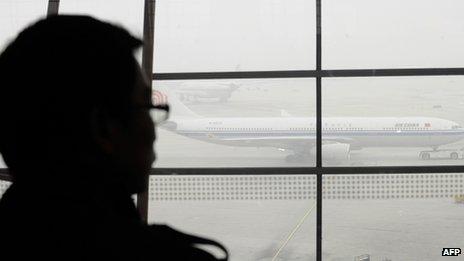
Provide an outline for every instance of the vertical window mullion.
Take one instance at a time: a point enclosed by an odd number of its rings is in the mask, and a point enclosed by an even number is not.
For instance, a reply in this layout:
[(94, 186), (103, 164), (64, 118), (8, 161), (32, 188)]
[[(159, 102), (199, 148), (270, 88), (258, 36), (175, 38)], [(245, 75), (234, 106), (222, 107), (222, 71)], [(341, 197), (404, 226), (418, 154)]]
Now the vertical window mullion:
[(47, 16), (53, 15), (57, 15), (59, 12), (59, 8), (60, 0), (49, 0), (48, 3), (47, 12)]
[(59, 12), (59, 8), (60, 0), (49, 0), (48, 3), (47, 12), (47, 16), (53, 15), (57, 15)]
[(317, 173), (316, 196), (316, 202), (317, 207), (316, 216), (316, 261), (322, 261), (322, 179), (323, 175), (321, 170), (322, 168), (322, 119), (321, 88), (321, 69), (322, 56), (321, 35), (321, 0), (316, 0), (316, 76), (316, 130), (316, 169), (318, 169)]
[[(151, 90), (152, 88), (152, 82), (151, 78), (153, 67), (153, 61), (154, 39), (154, 28), (155, 6), (155, 0), (145, 0), (144, 7), (144, 14), (143, 37), (142, 64), (142, 68), (146, 76), (147, 82)], [(149, 175), (146, 175), (146, 183), (145, 191), (137, 195), (137, 208), (143, 221), (147, 222), (148, 220), (149, 191)]]

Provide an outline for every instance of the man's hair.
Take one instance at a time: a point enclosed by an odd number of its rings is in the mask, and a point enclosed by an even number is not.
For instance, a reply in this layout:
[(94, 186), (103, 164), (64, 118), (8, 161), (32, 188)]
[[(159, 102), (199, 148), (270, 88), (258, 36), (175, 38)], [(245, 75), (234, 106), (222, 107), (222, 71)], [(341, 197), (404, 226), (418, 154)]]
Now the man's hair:
[[(137, 71), (133, 51), (141, 45), (141, 41), (135, 38), (122, 28), (85, 16), (63, 16), (50, 17), (39, 21), (22, 31), (14, 41), (9, 44), (0, 57), (0, 152), (10, 169), (19, 169), (32, 164), (42, 164), (42, 160), (55, 158), (57, 164), (67, 157), (73, 159), (75, 153), (88, 151), (91, 142), (90, 117), (95, 110), (103, 111), (114, 119), (123, 121), (131, 102)], [(33, 167), (44, 167), (39, 165)]]

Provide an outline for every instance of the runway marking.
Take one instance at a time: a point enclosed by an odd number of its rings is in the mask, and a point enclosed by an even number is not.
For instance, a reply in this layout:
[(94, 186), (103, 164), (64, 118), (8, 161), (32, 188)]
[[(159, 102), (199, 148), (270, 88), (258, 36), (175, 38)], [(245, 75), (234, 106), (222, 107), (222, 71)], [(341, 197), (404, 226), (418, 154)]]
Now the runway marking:
[(312, 211), (316, 205), (316, 201), (314, 201), (314, 203), (311, 208), (307, 211), (303, 217), (295, 227), (292, 231), (287, 237), (285, 241), (282, 245), (278, 250), (274, 256), (273, 255), (272, 261), (275, 261), (278, 256), (280, 253), (286, 246), (293, 237), (296, 232), (301, 226)]

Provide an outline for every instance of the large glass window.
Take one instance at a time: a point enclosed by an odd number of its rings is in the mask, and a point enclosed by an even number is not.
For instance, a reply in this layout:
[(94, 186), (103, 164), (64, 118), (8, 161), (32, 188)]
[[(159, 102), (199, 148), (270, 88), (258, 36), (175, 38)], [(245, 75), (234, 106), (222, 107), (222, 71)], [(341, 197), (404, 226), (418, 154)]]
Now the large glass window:
[(158, 127), (158, 140), (156, 144), (158, 155), (157, 167), (270, 167), (293, 166), (315, 166), (315, 83), (313, 79), (295, 78), (297, 79), (285, 78), (283, 79), (247, 79), (168, 81), (153, 81), (154, 90), (153, 95), (155, 102), (165, 99), (172, 105), (172, 112), (169, 120)]
[(315, 1), (299, 0), (276, 0), (270, 1), (228, 0), (224, 1), (206, 0), (161, 0), (156, 2), (154, 72), (185, 72), (218, 71), (308, 70), (315, 69)]
[(60, 3), (59, 14), (77, 14), (90, 15), (122, 26), (128, 30), (137, 37), (142, 38), (143, 32), (143, 22), (144, 0), (130, 0), (132, 1), (118, 0), (107, 1), (103, 0), (61, 0)]
[(438, 3), (431, 0), (410, 0), (406, 1), (398, 0), (349, 0), (345, 1), (331, 0), (325, 0), (322, 6), (323, 65), (323, 69), (353, 69), (386, 68), (461, 67), (464, 59), (464, 52), (461, 47), (464, 43), (464, 18), (461, 13), (464, 3), (458, 0), (443, 0)]
[(0, 3), (0, 52), (4, 49), (7, 44), (16, 37), (17, 34), (29, 24), (46, 15), (48, 0), (23, 0), (19, 1), (15, 0), (2, 0)]
[(464, 225), (462, 221), (463, 209), (459, 202), (463, 202), (464, 186), (464, 174), (408, 174), (343, 175), (328, 175), (324, 177), (323, 247), (324, 251), (323, 260), (353, 260), (353, 258), (367, 255), (371, 258), (365, 260), (441, 260), (444, 246), (458, 244), (464, 240), (463, 231)]
[[(386, 77), (364, 78), (340, 78), (324, 79), (323, 100), (323, 152), (325, 165), (369, 166), (382, 165), (462, 165), (464, 158), (464, 103), (462, 97), (464, 97), (464, 76), (429, 76), (427, 77)], [(338, 152), (340, 158), (329, 158)], [(345, 151), (340, 150), (345, 147)]]
[(218, 174), (210, 176), (199, 175), (191, 176), (152, 176), (150, 180), (150, 202), (149, 221), (171, 224), (180, 229), (215, 238), (221, 240), (230, 250), (232, 260), (314, 260), (315, 252), (315, 176), (309, 175), (247, 175), (235, 176)]
[[(172, 107), (171, 119), (158, 126), (156, 149), (158, 157), (151, 173), (148, 198), (138, 198), (139, 205), (150, 209), (141, 215), (150, 222), (167, 223), (182, 230), (216, 238), (230, 249), (233, 260), (411, 260), (439, 260), (443, 247), (458, 247), (455, 242), (462, 242), (464, 189), (464, 101), (464, 51), (464, 19), (460, 12), (464, 6), (459, 0), (409, 0), (323, 0), (169, 0), (145, 1), (61, 0), (59, 14), (88, 14), (123, 26), (140, 38), (151, 29), (154, 36), (153, 71), (153, 98), (155, 102), (168, 101)], [(24, 1), (0, 1), (0, 48), (24, 26), (46, 13), (47, 1)], [(153, 28), (144, 28), (143, 16), (153, 22)], [(0, 196), (10, 183), (0, 182)], [(144, 6), (157, 3), (153, 10), (144, 10)]]
[(0, 198), (2, 197), (5, 192), (9, 187), (11, 184), (11, 182), (7, 181), (0, 180)]
[(6, 165), (3, 159), (3, 156), (2, 158), (0, 154), (0, 169), (2, 169), (6, 168)]
[[(88, 15), (122, 26), (126, 29), (133, 35), (141, 39), (143, 38), (143, 24), (144, 0), (133, 0), (129, 1), (121, 0), (113, 0), (109, 1), (103, 0), (61, 0), (60, 3), (59, 14), (75, 14)], [(142, 51), (138, 50), (136, 54), (137, 59), (141, 64), (142, 56)]]

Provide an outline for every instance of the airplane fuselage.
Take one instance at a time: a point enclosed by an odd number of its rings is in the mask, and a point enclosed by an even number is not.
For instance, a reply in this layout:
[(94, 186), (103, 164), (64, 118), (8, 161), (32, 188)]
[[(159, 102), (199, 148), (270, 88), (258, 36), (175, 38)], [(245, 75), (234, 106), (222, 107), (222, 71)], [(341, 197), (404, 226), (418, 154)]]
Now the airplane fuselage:
[[(354, 147), (435, 147), (455, 142), (464, 138), (464, 129), (455, 122), (443, 119), (423, 117), (385, 117), (369, 118), (342, 117), (338, 118), (322, 118), (322, 134), (323, 142), (347, 143)], [(175, 132), (184, 136), (208, 142), (235, 146), (280, 147), (290, 149), (299, 143), (307, 144), (315, 141), (316, 133), (316, 122), (314, 118), (302, 118), (202, 118), (174, 120), (176, 127)]]

